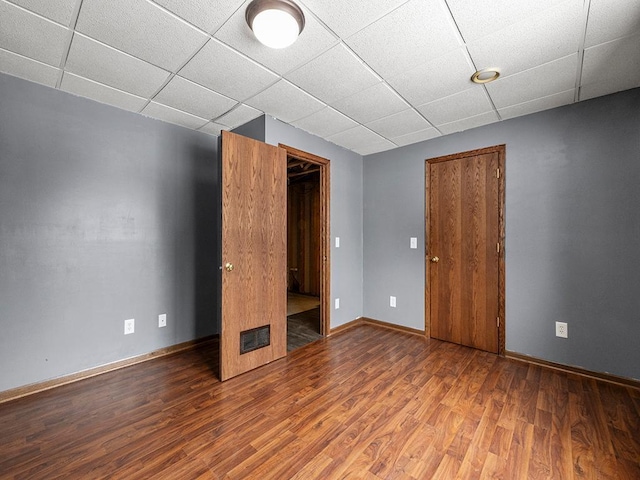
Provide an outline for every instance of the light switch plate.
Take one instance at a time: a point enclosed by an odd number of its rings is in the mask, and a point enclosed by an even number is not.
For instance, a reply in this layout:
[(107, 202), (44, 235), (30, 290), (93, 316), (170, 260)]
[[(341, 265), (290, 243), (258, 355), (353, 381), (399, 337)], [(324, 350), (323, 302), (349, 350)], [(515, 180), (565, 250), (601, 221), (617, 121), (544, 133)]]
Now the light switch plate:
[(413, 249), (417, 249), (417, 238), (415, 237), (411, 237), (410, 240), (410, 248)]
[(338, 248), (340, 247), (340, 237), (335, 237), (335, 247)]
[(167, 318), (167, 314), (160, 314), (158, 317), (158, 326), (159, 328), (164, 327), (166, 327)]
[(335, 300), (335, 308), (336, 310), (340, 308), (340, 300), (341, 299), (337, 298)]
[(396, 297), (394, 296), (390, 296), (390, 307), (396, 308)]

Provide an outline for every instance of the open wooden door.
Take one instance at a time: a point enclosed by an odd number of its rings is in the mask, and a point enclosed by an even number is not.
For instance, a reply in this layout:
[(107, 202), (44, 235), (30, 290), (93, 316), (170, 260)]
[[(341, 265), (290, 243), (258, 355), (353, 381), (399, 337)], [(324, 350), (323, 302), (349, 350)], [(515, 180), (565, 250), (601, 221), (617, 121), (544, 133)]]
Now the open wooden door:
[(431, 337), (495, 353), (504, 353), (504, 217), (504, 145), (427, 160), (426, 170), (427, 200), (427, 251), (426, 268), (427, 276), (426, 307), (427, 317), (426, 328)]
[(286, 246), (287, 220), (286, 207), (287, 163), (285, 150), (223, 130), (222, 135), (222, 316), (220, 342), (220, 376), (223, 381), (282, 357), (287, 354), (286, 321), (286, 289), (287, 255)]

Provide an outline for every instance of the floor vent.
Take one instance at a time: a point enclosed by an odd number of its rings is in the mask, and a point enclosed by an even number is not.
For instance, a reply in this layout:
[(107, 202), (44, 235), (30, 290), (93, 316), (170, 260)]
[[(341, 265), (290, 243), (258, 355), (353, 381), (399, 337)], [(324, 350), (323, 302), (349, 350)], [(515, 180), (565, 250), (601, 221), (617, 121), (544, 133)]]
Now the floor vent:
[(244, 354), (270, 345), (270, 325), (264, 326), (240, 332), (240, 354)]

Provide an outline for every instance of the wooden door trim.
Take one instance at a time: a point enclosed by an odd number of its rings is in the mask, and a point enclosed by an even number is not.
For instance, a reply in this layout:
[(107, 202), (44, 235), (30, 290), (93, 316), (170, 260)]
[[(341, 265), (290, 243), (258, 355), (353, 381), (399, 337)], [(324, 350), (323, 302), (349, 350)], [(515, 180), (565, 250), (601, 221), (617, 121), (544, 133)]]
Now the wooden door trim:
[(431, 331), (430, 304), (429, 306), (430, 293), (428, 249), (430, 235), (429, 228), (430, 224), (429, 211), (429, 187), (430, 181), (429, 164), (443, 162), (481, 155), (494, 153), (498, 153), (498, 162), (500, 173), (498, 180), (499, 189), (498, 196), (498, 221), (500, 252), (498, 259), (498, 313), (500, 320), (498, 328), (498, 355), (505, 356), (505, 338), (506, 330), (505, 307), (505, 219), (504, 215), (505, 207), (505, 174), (506, 144), (494, 146), (433, 158), (425, 160), (425, 336), (430, 337)]
[(321, 228), (320, 251), (321, 258), (325, 260), (321, 264), (320, 292), (321, 302), (321, 335), (328, 336), (330, 332), (330, 279), (331, 275), (330, 250), (330, 160), (295, 148), (284, 144), (277, 145), (287, 151), (287, 157), (291, 157), (320, 166), (320, 220)]

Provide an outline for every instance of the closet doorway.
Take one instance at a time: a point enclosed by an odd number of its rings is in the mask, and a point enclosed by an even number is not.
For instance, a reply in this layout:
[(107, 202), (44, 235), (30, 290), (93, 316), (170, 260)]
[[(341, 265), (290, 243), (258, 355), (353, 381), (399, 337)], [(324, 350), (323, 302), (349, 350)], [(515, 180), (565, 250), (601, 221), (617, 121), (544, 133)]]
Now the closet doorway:
[(278, 146), (287, 151), (287, 350), (292, 351), (325, 336), (329, 329), (329, 160), (322, 158), (282, 144)]

